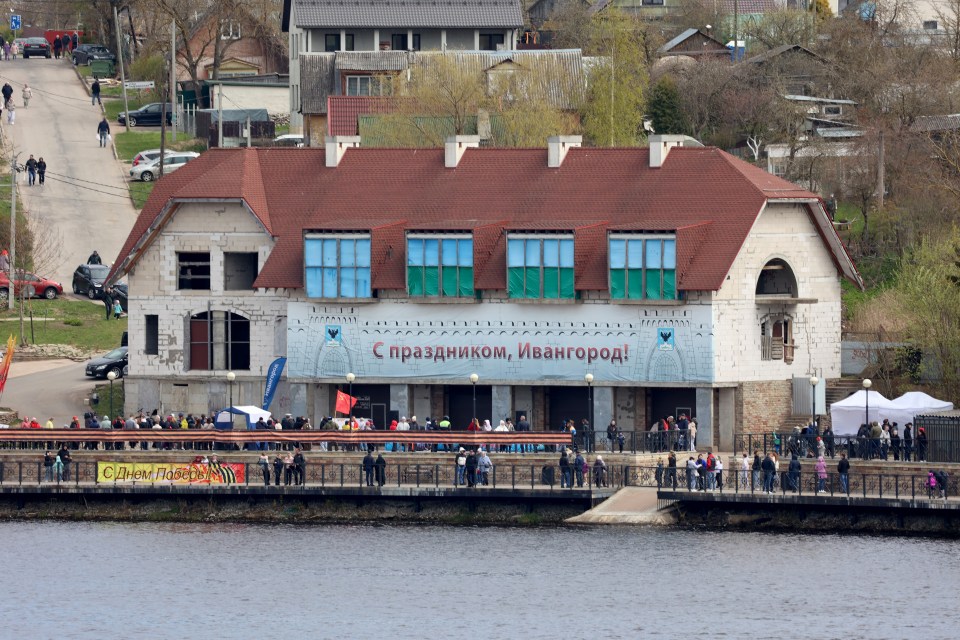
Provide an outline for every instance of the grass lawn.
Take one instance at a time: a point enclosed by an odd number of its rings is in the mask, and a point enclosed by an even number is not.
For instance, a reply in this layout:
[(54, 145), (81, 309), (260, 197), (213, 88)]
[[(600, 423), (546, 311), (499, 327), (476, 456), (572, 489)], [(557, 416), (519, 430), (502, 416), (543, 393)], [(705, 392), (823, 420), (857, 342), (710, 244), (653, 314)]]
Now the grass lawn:
[[(123, 332), (127, 330), (127, 318), (105, 320), (104, 304), (60, 297), (55, 300), (34, 299), (24, 301), (24, 331), (27, 344), (70, 344), (82, 349), (107, 351), (118, 346)], [(5, 304), (0, 311), (0, 336), (5, 340), (11, 333), (20, 341), (19, 301), (15, 301), (15, 311), (8, 311)], [(33, 317), (32, 330), (30, 320), (31, 312)]]
[(154, 182), (147, 182), (131, 181), (129, 184), (129, 191), (135, 208), (142, 209), (150, 195), (156, 183)]

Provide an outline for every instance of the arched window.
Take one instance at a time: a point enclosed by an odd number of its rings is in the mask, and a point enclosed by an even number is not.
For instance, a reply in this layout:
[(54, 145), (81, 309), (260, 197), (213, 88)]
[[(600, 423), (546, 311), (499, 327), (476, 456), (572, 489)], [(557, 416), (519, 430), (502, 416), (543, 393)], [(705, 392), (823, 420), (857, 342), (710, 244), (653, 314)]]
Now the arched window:
[(792, 269), (784, 260), (777, 258), (769, 261), (762, 267), (757, 283), (755, 292), (756, 296), (767, 296), (797, 298), (798, 294), (797, 282)]
[(211, 311), (192, 315), (189, 322), (190, 347), (189, 370), (250, 370), (250, 322), (247, 318), (231, 312), (221, 311)]

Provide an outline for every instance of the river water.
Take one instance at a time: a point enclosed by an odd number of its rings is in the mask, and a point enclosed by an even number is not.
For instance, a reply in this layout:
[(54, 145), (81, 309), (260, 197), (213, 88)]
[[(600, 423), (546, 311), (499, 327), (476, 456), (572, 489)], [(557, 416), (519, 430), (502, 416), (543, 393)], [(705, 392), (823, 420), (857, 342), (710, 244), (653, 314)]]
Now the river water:
[(651, 638), (832, 638), (877, 640), (883, 638), (957, 638), (960, 622), (956, 599), (960, 576), (960, 543), (944, 540), (835, 535), (786, 535), (623, 527), (534, 529), (414, 526), (293, 526), (23, 522), (0, 523), (5, 589), (0, 601), (1, 638), (419, 638), (486, 639)]

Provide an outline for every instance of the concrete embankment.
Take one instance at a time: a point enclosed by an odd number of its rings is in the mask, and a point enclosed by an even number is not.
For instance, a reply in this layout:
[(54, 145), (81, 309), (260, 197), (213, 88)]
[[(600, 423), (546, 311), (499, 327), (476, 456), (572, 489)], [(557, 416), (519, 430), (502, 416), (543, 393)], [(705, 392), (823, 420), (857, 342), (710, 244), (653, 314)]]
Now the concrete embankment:
[(573, 503), (544, 503), (512, 500), (484, 501), (452, 498), (441, 500), (424, 500), (383, 497), (273, 495), (269, 496), (231, 495), (124, 496), (79, 494), (56, 496), (19, 496), (7, 494), (0, 497), (0, 520), (49, 520), (151, 522), (215, 522), (284, 524), (394, 522), (432, 524), (469, 524), (527, 526), (558, 524), (582, 511), (584, 506)]

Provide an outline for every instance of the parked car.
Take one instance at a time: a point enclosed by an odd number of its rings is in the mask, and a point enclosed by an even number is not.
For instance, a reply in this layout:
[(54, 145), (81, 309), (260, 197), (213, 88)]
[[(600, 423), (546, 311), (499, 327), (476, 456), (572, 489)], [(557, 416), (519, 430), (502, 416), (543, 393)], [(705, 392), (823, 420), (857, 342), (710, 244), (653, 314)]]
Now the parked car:
[[(41, 277), (29, 272), (19, 271), (14, 290), (14, 295), (19, 296), (23, 288), (26, 297), (42, 297), (48, 299), (54, 299), (63, 292), (62, 285), (55, 281)], [(9, 294), (9, 275), (5, 272), (0, 272), (0, 299), (6, 300)]]
[(51, 46), (44, 37), (32, 37), (26, 39), (21, 46), (21, 50), (23, 58), (38, 57), (51, 58)]
[(286, 147), (304, 147), (304, 136), (299, 134), (284, 134), (279, 136), (277, 136), (273, 141), (274, 146)]
[(105, 379), (112, 370), (118, 378), (123, 377), (128, 361), (128, 347), (124, 346), (115, 349), (101, 356), (88, 361), (85, 368), (85, 375), (96, 378)]
[(113, 287), (113, 296), (115, 300), (119, 300), (124, 313), (128, 312), (128, 289), (126, 283), (121, 282), (115, 284)]
[[(158, 155), (154, 160), (132, 167), (129, 173), (132, 179), (147, 182), (154, 181), (160, 174), (160, 159)], [(176, 152), (164, 156), (164, 175), (174, 171), (193, 159), (199, 156), (199, 153), (193, 152)]]
[[(133, 159), (132, 164), (134, 167), (153, 160), (160, 156), (161, 150), (159, 149), (151, 149), (138, 152)], [(172, 153), (169, 150), (165, 153)]]
[(72, 60), (74, 65), (79, 65), (81, 64), (88, 65), (94, 60), (108, 60), (116, 62), (116, 56), (106, 47), (102, 45), (92, 44), (80, 44), (72, 51)]
[(92, 300), (98, 298), (102, 289), (103, 283), (109, 273), (110, 269), (109, 265), (98, 265), (82, 264), (77, 267), (73, 275), (72, 286), (74, 294), (85, 294)]
[[(125, 112), (120, 112), (117, 117), (117, 122), (124, 125), (128, 117), (130, 126), (145, 125), (150, 125), (159, 126), (161, 122), (161, 115), (162, 103), (151, 103), (141, 107), (135, 111)], [(171, 103), (167, 103), (166, 110), (166, 121), (169, 126), (172, 122), (172, 107)]]

